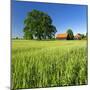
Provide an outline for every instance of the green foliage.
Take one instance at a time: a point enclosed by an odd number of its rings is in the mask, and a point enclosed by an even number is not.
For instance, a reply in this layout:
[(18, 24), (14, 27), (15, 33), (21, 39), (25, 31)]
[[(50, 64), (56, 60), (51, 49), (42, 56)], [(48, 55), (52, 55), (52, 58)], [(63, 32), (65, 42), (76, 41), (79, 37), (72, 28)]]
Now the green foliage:
[(74, 41), (46, 41), (24, 40), (17, 40), (12, 41), (12, 78), (12, 87), (13, 89), (20, 88), (31, 88), (42, 87), (59, 86), (77, 85), (80, 85), (87, 84), (87, 56), (86, 41), (83, 40), (77, 41), (78, 40)]
[(24, 39), (28, 40), (29, 39), (33, 39), (32, 33), (31, 33), (29, 28), (27, 27), (25, 27), (23, 31), (24, 31)]
[(73, 31), (70, 29), (67, 30), (68, 37), (67, 35), (67, 40), (73, 40), (74, 38)]
[(17, 36), (16, 39), (19, 39)]
[(82, 34), (79, 35), (81, 35), (81, 39), (86, 40), (87, 38), (87, 33), (86, 35)]
[(37, 10), (33, 10), (30, 12), (28, 12), (28, 14), (24, 22), (25, 26), (24, 31), (24, 38), (27, 38), (28, 36), (28, 39), (34, 39), (34, 38), (42, 40), (40, 39), (48, 39), (46, 38), (50, 39), (53, 38), (56, 32), (56, 30), (55, 26), (52, 25), (52, 21), (51, 17), (47, 14), (43, 12)]
[(86, 36), (83, 34), (81, 34), (81, 39), (84, 39)]

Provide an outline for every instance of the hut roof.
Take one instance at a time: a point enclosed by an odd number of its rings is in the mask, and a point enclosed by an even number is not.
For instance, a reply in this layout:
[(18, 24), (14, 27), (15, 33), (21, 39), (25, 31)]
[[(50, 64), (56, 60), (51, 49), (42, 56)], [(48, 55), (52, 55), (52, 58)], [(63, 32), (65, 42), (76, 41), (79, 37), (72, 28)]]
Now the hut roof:
[(67, 33), (62, 33), (64, 34), (58, 34), (57, 33), (56, 38), (67, 38), (68, 33), (67, 35)]

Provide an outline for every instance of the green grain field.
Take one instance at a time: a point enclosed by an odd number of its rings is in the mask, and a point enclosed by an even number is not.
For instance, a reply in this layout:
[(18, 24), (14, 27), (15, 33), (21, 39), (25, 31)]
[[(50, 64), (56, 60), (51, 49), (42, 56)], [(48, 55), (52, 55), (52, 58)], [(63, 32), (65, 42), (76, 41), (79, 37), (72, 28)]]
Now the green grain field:
[(11, 73), (12, 79), (11, 77), (12, 83), (12, 89), (21, 88), (30, 88), (43, 87), (60, 86), (82, 85), (87, 84), (87, 41), (85, 40), (64, 40), (46, 41), (28, 40), (12, 40), (12, 61), (11, 65), (12, 68)]

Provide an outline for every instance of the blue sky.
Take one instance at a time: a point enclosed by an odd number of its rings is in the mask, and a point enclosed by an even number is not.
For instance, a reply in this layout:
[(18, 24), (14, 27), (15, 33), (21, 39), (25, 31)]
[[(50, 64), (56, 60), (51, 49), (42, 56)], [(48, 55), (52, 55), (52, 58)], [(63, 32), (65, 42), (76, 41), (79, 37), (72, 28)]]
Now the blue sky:
[(51, 16), (52, 20), (53, 20), (53, 24), (56, 28), (57, 29), (57, 33), (55, 34), (61, 33), (65, 33), (69, 28), (73, 30), (74, 34), (79, 33), (86, 33), (87, 31), (87, 6), (85, 5), (76, 5), (62, 4), (58, 4), (52, 3), (54, 4), (49, 3), (45, 3), (33, 2), (28, 2), (16, 1), (14, 0), (12, 3), (12, 37), (17, 37), (15, 36), (22, 37), (23, 37), (23, 31), (24, 25), (24, 21), (26, 17), (28, 12), (33, 11), (31, 10), (35, 9), (45, 12), (50, 16)]

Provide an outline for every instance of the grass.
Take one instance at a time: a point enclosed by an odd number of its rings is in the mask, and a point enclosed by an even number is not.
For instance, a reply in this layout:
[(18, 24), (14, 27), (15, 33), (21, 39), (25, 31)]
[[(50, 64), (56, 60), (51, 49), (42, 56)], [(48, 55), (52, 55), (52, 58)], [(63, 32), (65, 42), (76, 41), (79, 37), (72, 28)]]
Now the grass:
[(63, 40), (63, 41), (58, 40), (54, 41), (44, 41), (26, 40), (12, 40), (12, 87), (13, 89), (20, 88), (30, 88), (43, 87), (60, 86), (82, 85), (87, 84), (87, 45), (86, 40), (79, 40), (69, 41)]

